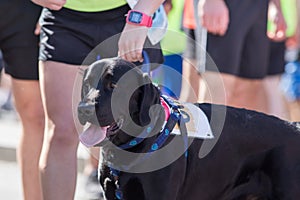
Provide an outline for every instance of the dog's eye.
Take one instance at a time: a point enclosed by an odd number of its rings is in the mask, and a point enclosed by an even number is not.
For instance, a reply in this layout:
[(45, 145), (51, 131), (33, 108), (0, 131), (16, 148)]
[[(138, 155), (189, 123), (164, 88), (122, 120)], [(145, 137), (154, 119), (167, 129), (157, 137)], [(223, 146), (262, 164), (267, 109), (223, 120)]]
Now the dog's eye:
[(111, 82), (110, 84), (110, 88), (113, 88), (111, 89), (116, 88), (117, 88), (117, 84)]
[(118, 86), (114, 83), (112, 82), (108, 82), (110, 83), (107, 83), (107, 85), (105, 89), (105, 90), (110, 91), (117, 87)]

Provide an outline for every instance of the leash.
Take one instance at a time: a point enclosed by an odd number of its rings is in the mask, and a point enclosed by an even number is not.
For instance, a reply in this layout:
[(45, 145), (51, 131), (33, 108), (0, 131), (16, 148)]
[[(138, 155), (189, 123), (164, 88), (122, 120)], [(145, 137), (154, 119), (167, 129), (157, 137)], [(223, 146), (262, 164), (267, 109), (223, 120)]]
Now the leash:
[(150, 59), (148, 53), (144, 50), (142, 51), (143, 59), (144, 59), (143, 64), (141, 68), (141, 70), (145, 73), (147, 73), (150, 78), (151, 76), (151, 68)]
[[(148, 74), (149, 77), (151, 77), (151, 67), (150, 58), (148, 54), (144, 49), (142, 52), (143, 60), (143, 62), (141, 68), (140, 68), (143, 72), (144, 73)], [(96, 59), (97, 61), (101, 59), (101, 56), (98, 54), (96, 57)]]

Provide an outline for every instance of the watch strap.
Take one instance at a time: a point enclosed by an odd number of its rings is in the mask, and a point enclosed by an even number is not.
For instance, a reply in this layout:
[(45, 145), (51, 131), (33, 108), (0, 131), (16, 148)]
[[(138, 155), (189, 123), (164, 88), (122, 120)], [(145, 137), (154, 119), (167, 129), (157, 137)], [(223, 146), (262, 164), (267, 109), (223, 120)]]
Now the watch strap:
[(134, 24), (134, 25), (150, 27), (152, 26), (152, 17), (146, 14), (139, 11), (133, 10), (129, 10), (126, 16), (126, 22), (130, 24)]

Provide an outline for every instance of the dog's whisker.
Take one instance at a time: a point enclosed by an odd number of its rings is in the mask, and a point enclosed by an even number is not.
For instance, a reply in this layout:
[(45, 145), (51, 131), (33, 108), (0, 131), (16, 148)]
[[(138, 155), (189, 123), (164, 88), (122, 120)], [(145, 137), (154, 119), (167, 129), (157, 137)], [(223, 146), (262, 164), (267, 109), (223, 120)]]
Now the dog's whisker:
[(83, 97), (83, 102), (91, 103), (94, 104), (96, 103), (96, 99), (100, 96), (100, 91), (94, 88), (91, 88), (88, 93), (88, 94)]

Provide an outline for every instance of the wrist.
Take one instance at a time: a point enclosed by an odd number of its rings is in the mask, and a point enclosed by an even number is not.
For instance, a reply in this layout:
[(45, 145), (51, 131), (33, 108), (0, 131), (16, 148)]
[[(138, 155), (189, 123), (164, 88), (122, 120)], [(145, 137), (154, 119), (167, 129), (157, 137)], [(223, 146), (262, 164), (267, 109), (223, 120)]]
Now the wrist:
[(141, 26), (151, 27), (152, 25), (152, 17), (140, 11), (133, 10), (129, 10), (129, 11), (126, 16), (126, 23), (134, 25)]

